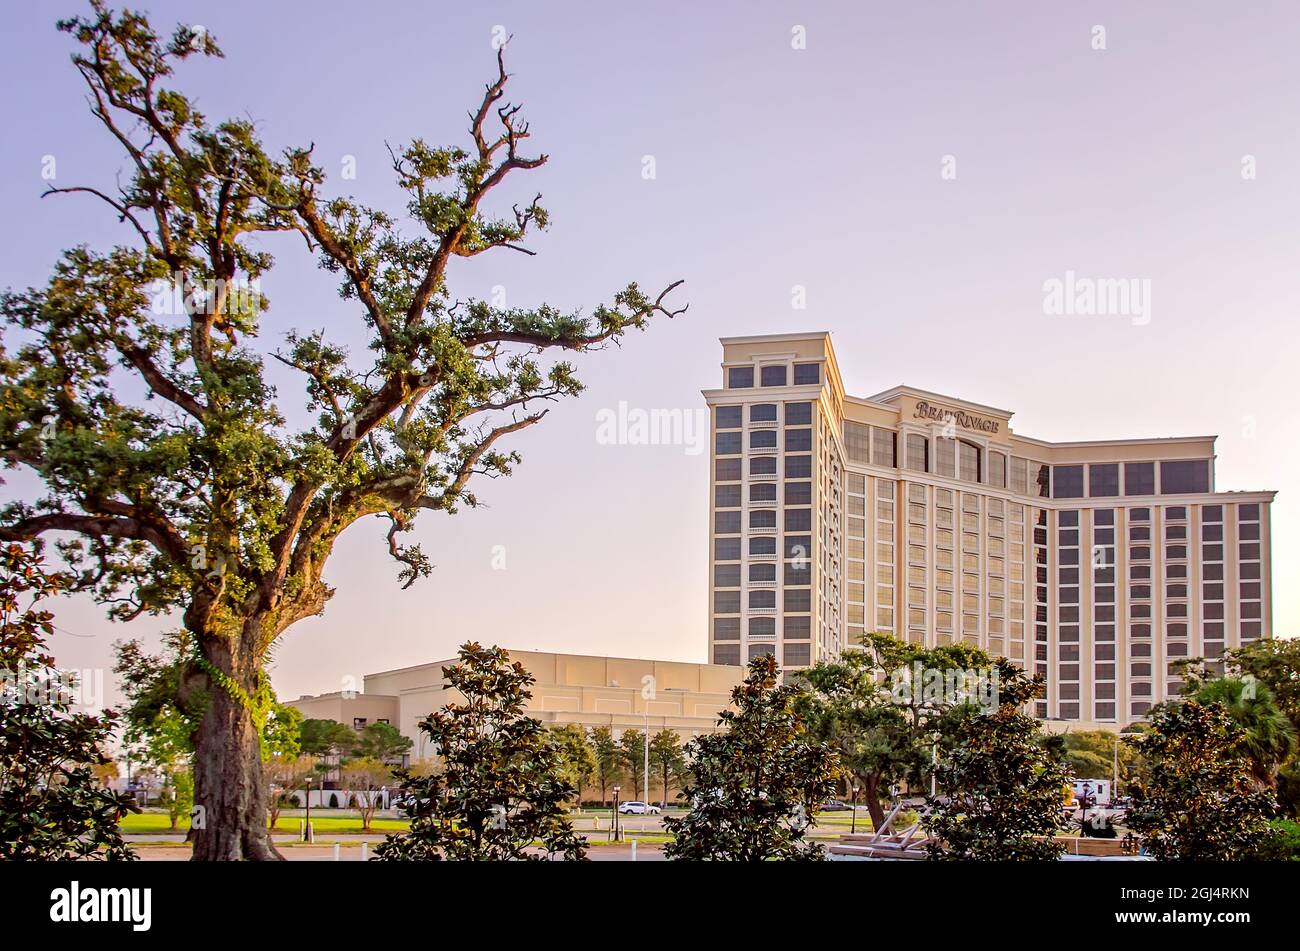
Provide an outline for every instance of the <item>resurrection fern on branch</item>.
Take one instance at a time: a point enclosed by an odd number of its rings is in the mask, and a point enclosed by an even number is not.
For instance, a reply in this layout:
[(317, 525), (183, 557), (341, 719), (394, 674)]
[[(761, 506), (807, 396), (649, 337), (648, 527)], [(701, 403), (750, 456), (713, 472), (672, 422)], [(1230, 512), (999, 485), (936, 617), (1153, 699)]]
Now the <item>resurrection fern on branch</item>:
[[(597, 349), (658, 316), (676, 316), (666, 299), (679, 281), (650, 296), (632, 283), (586, 314), (550, 306), (508, 308), (451, 295), (450, 263), (496, 252), (528, 252), (525, 241), (550, 220), (538, 197), (495, 213), (489, 206), (506, 180), (544, 165), (547, 156), (526, 154), (529, 126), (504, 96), (508, 78), (501, 50), (495, 76), (470, 114), (467, 146), (434, 147), (419, 139), (392, 151), (392, 173), (408, 198), (404, 216), (324, 192), (325, 176), (308, 146), (272, 154), (246, 118), (212, 122), (169, 83), (187, 58), (223, 55), (209, 31), (183, 25), (164, 37), (138, 12), (115, 14), (97, 0), (88, 13), (58, 23), (77, 45), (72, 64), (85, 83), (92, 114), (125, 155), (127, 172), (114, 188), (58, 186), (46, 194), (89, 196), (122, 222), (128, 241), (105, 252), (80, 245), (65, 252), (45, 285), (0, 296), (0, 457), (45, 487), (0, 511), (0, 540), (33, 541), (55, 534), (60, 552), (79, 574), (78, 583), (122, 618), (178, 612), (196, 650), (184, 682), (209, 697), (196, 739), (195, 797), (207, 817), (193, 850), (196, 860), (279, 858), (268, 836), (257, 719), (266, 690), (264, 662), (277, 637), (298, 621), (321, 613), (333, 593), (322, 573), (341, 533), (371, 515), (387, 522), (387, 547), (406, 586), (432, 570), (419, 546), (401, 543), (419, 513), (475, 506), (474, 479), (509, 475), (520, 458), (503, 441), (544, 418), (547, 403), (581, 391), (573, 366), (546, 354)], [(259, 288), (277, 252), (305, 247), (338, 285), (366, 345), (355, 354), (322, 330), (299, 330), (271, 351), (255, 346), (268, 301)], [(265, 371), (268, 356), (301, 374), (310, 425), (292, 428)]]

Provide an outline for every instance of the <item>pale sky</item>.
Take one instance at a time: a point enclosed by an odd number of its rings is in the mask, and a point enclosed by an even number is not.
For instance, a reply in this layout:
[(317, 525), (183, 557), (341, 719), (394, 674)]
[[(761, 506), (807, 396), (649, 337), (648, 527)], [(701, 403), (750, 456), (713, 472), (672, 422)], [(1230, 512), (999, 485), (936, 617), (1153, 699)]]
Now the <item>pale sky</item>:
[[(652, 290), (683, 277), (690, 313), (578, 362), (588, 390), (512, 442), (525, 458), (513, 478), (476, 487), (487, 507), (450, 516), (426, 512), (414, 534), (437, 565), (432, 577), (402, 592), (378, 521), (353, 527), (326, 570), (339, 591), (324, 615), (291, 628), (276, 650), (274, 680), (282, 699), (339, 689), (341, 677), (445, 658), (468, 637), (516, 648), (703, 661), (706, 653), (707, 457), (676, 446), (601, 445), (595, 420), (603, 408), (702, 409), (701, 389), (719, 386), (720, 335), (831, 330), (848, 391), (863, 396), (903, 383), (1013, 410), (1014, 431), (1048, 441), (1218, 434), (1217, 488), (1279, 490), (1273, 510), (1276, 633), (1300, 631), (1300, 596), (1285, 582), (1300, 561), (1300, 414), (1296, 414), (1300, 240), (1300, 12), (1296, 4), (947, 2), (917, 4), (783, 3), (283, 3), (145, 2), (158, 27), (200, 23), (219, 40), (228, 58), (185, 66), (177, 80), (210, 118), (250, 115), (271, 147), (312, 143), (336, 190), (400, 212), (384, 142), (466, 143), (466, 115), (493, 74), (493, 27), (509, 32), (510, 87), (550, 164), (510, 185), (509, 202), (542, 192), (554, 222), (531, 258), (505, 252), (455, 264), (450, 281), (458, 298), (505, 287), (510, 305), (594, 306), (633, 278)], [(124, 161), (89, 114), (56, 18), (82, 9), (72, 0), (9, 9), (0, 63), (4, 140), (0, 147), (1, 287), (43, 283), (61, 248), (84, 242), (102, 250), (131, 236), (90, 198), (39, 198), (47, 155), (55, 158), (58, 184), (111, 186)], [(272, 351), (293, 326), (359, 345), (360, 318), (297, 243), (272, 244), (280, 265), (262, 283), (272, 303), (261, 344)], [(1043, 284), (1066, 274), (1150, 281), (1152, 319), (1045, 315)], [(111, 626), (96, 604), (60, 604), (53, 650), (63, 666), (106, 667), (114, 640), (163, 630), (158, 619)], [(276, 374), (287, 409), (300, 405), (298, 381)], [(338, 180), (347, 157), (355, 157), (356, 180)], [(806, 288), (806, 309), (792, 307), (793, 287)]]

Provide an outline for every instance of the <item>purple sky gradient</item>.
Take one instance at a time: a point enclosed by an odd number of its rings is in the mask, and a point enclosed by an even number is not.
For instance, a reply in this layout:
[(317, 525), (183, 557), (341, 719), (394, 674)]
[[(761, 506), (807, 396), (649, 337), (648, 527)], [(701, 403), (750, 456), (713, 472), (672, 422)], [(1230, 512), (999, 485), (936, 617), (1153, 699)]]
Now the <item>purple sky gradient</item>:
[[(1286, 583), (1300, 560), (1300, 414), (1296, 413), (1300, 235), (1300, 9), (1293, 3), (941, 3), (910, 4), (750, 3), (263, 3), (147, 3), (157, 25), (200, 23), (216, 36), (228, 58), (186, 65), (177, 81), (211, 118), (250, 114), (272, 147), (313, 142), (335, 190), (400, 212), (384, 145), (422, 137), (435, 144), (465, 144), (466, 114), (493, 73), (492, 26), (507, 28), (511, 97), (523, 103), (546, 168), (514, 178), (501, 198), (524, 202), (540, 189), (555, 221), (530, 258), (505, 252), (453, 265), (453, 294), (483, 296), (502, 284), (512, 305), (593, 306), (633, 278), (650, 290), (684, 277), (690, 314), (628, 338), (622, 349), (578, 360), (588, 390), (513, 442), (526, 458), (513, 479), (478, 486), (487, 507), (449, 517), (427, 512), (414, 534), (437, 564), (433, 577), (402, 593), (376, 521), (355, 526), (339, 546), (326, 575), (339, 589), (325, 616), (296, 625), (277, 647), (275, 682), (282, 697), (339, 689), (340, 677), (447, 657), (467, 637), (512, 647), (702, 661), (705, 657), (707, 457), (672, 447), (598, 445), (595, 414), (611, 406), (701, 408), (700, 389), (719, 385), (719, 335), (830, 329), (850, 393), (867, 395), (902, 382), (1014, 410), (1016, 432), (1052, 440), (1219, 434), (1218, 489), (1280, 489), (1273, 513), (1276, 632), (1300, 630), (1300, 595)], [(81, 9), (72, 1), (11, 9), (0, 67), (5, 138), (0, 154), (0, 212), (6, 221), (0, 287), (42, 283), (61, 248), (81, 241), (101, 249), (131, 237), (93, 198), (40, 198), (42, 157), (56, 157), (58, 184), (111, 185), (123, 159), (89, 114), (55, 18)], [(287, 239), (271, 244), (280, 264), (262, 283), (272, 303), (261, 343), (272, 350), (291, 326), (359, 345), (359, 318), (300, 246)], [(1042, 283), (1070, 269), (1082, 276), (1150, 279), (1153, 319), (1044, 316)], [(55, 654), (68, 667), (106, 666), (112, 640), (163, 629), (157, 620), (113, 627), (93, 603), (59, 607)], [(286, 409), (300, 404), (298, 380), (276, 373)], [(791, 286), (807, 287), (807, 310), (791, 309)], [(356, 156), (356, 181), (337, 180), (346, 155)], [(1107, 50), (1090, 48), (1094, 23), (1107, 28)], [(956, 156), (957, 180), (940, 178), (942, 156)], [(1256, 156), (1258, 179), (1242, 180), (1242, 156)], [(790, 48), (794, 25), (807, 27), (807, 50)], [(657, 179), (642, 179), (642, 156), (655, 156)], [(505, 546), (506, 570), (492, 568), (493, 546)]]

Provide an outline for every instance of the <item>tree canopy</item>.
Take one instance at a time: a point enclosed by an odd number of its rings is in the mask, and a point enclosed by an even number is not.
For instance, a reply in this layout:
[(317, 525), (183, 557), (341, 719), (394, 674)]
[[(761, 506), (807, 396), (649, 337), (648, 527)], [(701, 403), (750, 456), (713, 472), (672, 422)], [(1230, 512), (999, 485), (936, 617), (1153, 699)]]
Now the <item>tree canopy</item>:
[[(551, 220), (538, 195), (502, 208), (496, 192), (510, 177), (542, 167), (548, 156), (527, 152), (530, 131), (518, 105), (507, 101), (504, 49), (470, 119), (467, 143), (437, 147), (418, 137), (392, 150), (392, 176), (407, 198), (401, 213), (329, 193), (311, 146), (267, 147), (252, 118), (211, 119), (173, 83), (188, 59), (224, 56), (211, 31), (183, 23), (167, 36), (137, 12), (114, 13), (100, 0), (92, 0), (88, 13), (58, 22), (77, 47), (72, 63), (88, 91), (91, 115), (126, 157), (126, 172), (114, 187), (59, 185), (46, 193), (90, 198), (121, 222), (126, 239), (106, 251), (78, 245), (65, 251), (44, 284), (0, 294), (0, 458), (43, 488), (0, 509), (0, 541), (54, 538), (80, 589), (93, 595), (119, 620), (175, 611), (191, 638), (184, 682), (209, 693), (197, 743), (196, 794), (210, 818), (194, 849), (196, 859), (278, 858), (266, 834), (257, 722), (267, 709), (266, 657), (278, 637), (296, 621), (321, 613), (334, 592), (323, 573), (340, 535), (358, 520), (377, 517), (387, 525), (386, 548), (405, 587), (431, 572), (420, 546), (402, 543), (419, 513), (477, 506), (476, 481), (510, 474), (521, 458), (502, 441), (545, 418), (548, 405), (582, 390), (573, 364), (547, 354), (591, 351), (682, 310), (667, 303), (679, 281), (648, 295), (632, 282), (589, 311), (552, 305), (506, 306), (452, 294), (448, 269), (491, 253), (531, 253), (526, 241)], [(365, 344), (356, 350), (326, 331), (303, 326), (268, 348), (259, 335), (270, 300), (260, 287), (278, 255), (303, 249), (330, 275)], [(268, 360), (292, 369), (303, 386), (296, 406), (270, 383)]]

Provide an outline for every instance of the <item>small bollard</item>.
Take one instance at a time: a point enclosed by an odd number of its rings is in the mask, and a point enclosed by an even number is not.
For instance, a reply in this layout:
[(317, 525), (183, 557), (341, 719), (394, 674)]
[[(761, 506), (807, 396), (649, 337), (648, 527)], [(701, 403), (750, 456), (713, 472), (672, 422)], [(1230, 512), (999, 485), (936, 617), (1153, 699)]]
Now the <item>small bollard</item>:
[(340, 860), (340, 843), (335, 843), (333, 847), (333, 860), (337, 862)]
[(631, 861), (637, 861), (637, 841), (634, 837), (631, 841)]
[(369, 853), (368, 842), (361, 842), (361, 861), (368, 861), (368, 851)]

